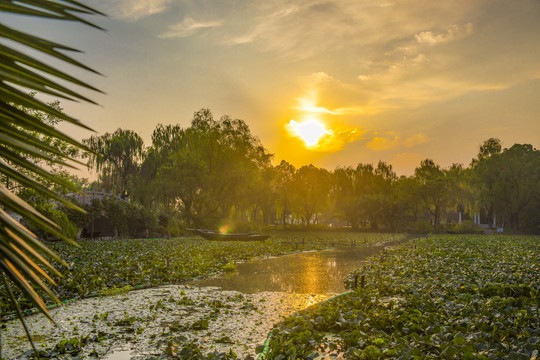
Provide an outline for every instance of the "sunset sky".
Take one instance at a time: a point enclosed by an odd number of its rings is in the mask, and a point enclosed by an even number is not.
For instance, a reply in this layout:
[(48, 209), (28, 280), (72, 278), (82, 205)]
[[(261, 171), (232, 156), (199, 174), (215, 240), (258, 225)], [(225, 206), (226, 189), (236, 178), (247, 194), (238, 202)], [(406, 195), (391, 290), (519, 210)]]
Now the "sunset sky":
[[(84, 2), (108, 14), (107, 18), (93, 17), (89, 19), (108, 30), (104, 32), (80, 25), (13, 17), (4, 21), (10, 25), (85, 51), (74, 56), (102, 73), (103, 77), (67, 69), (104, 91), (106, 95), (86, 93), (102, 106), (62, 102), (64, 109), (102, 134), (121, 127), (136, 130), (149, 146), (152, 131), (158, 123), (188, 126), (195, 111), (203, 107), (210, 108), (216, 118), (226, 114), (244, 120), (274, 156), (274, 164), (285, 158), (296, 166), (312, 163), (333, 170), (336, 166), (375, 163), (380, 159), (391, 163), (398, 174), (411, 174), (422, 159), (430, 158), (444, 167), (456, 162), (468, 165), (481, 143), (489, 137), (498, 137), (508, 147), (517, 142), (540, 147), (540, 1), (536, 0), (405, 0), (257, 1), (104, 0)], [(294, 135), (302, 125), (320, 133), (306, 143)], [(92, 134), (69, 128), (69, 132), (82, 139)]]

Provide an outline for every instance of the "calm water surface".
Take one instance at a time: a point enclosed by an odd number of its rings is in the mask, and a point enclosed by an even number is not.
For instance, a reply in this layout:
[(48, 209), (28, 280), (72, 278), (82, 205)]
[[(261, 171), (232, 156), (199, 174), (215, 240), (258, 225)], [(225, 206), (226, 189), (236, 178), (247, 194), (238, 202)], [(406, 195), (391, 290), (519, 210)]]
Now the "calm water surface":
[(192, 284), (198, 286), (218, 286), (225, 290), (234, 290), (246, 293), (254, 293), (264, 291), (271, 291), (292, 293), (317, 294), (334, 294), (346, 291), (343, 281), (350, 272), (360, 267), (366, 258), (382, 250), (385, 246), (369, 247), (369, 248), (355, 247), (340, 249), (309, 252), (256, 260), (238, 264), (235, 272), (195, 282)]

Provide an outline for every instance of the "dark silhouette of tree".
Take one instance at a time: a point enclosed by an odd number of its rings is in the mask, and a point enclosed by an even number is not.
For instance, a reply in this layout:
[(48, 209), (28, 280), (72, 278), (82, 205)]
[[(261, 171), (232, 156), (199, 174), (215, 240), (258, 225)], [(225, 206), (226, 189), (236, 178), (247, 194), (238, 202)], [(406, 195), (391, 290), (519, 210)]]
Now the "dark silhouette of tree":
[[(482, 157), (474, 167), (475, 183), (479, 189), (480, 199), (493, 209), (495, 215), (503, 225), (515, 230), (538, 232), (540, 221), (532, 219), (529, 214), (538, 213), (540, 200), (540, 151), (527, 144), (515, 144), (510, 148), (498, 153), (493, 153), (488, 157)], [(524, 221), (527, 217), (527, 227)]]
[[(34, 115), (38, 112), (46, 116), (51, 116), (84, 128), (89, 128), (56, 108), (39, 100), (24, 91), (35, 91), (60, 98), (94, 102), (67, 87), (74, 84), (97, 92), (98, 90), (61, 70), (59, 66), (52, 66), (26, 52), (30, 50), (41, 55), (47, 55), (60, 62), (91, 71), (95, 71), (66, 55), (63, 51), (73, 51), (73, 49), (4, 25), (0, 23), (0, 36), (8, 42), (2, 42), (0, 54), (2, 69), (0, 73), (0, 150), (0, 172), (4, 177), (37, 194), (56, 200), (76, 209), (44, 184), (53, 184), (66, 188), (77, 190), (46, 167), (42, 167), (29, 159), (42, 159), (47, 162), (62, 164), (72, 159), (71, 155), (60, 150), (57, 141), (61, 141), (82, 150), (87, 150), (85, 146)], [(8, 291), (22, 321), (22, 314), (11, 290), (13, 284), (43, 313), (52, 320), (43, 300), (37, 291), (41, 291), (54, 300), (59, 301), (45, 283), (55, 283), (49, 274), (61, 275), (45, 258), (43, 254), (63, 264), (61, 259), (38, 240), (36, 236), (13, 218), (10, 214), (18, 214), (34, 226), (68, 241), (57, 225), (0, 184), (0, 269), (4, 285)], [(83, 23), (97, 27), (78, 16), (100, 13), (76, 1), (8, 1), (2, 1), (1, 12)], [(4, 275), (8, 277), (12, 283), (8, 282)], [(23, 323), (29, 339), (29, 333)]]

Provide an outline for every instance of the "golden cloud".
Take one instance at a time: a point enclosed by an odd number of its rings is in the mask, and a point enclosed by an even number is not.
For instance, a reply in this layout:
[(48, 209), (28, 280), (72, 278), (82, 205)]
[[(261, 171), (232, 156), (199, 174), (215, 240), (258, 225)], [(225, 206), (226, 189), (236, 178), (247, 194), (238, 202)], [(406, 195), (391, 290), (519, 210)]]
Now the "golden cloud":
[(405, 147), (409, 148), (425, 143), (427, 140), (425, 136), (421, 133), (416, 134), (406, 139), (403, 143)]
[(361, 138), (362, 134), (366, 132), (356, 128), (348, 128), (343, 126), (341, 127), (332, 129), (320, 139), (318, 146), (313, 149), (317, 151), (333, 153), (342, 150), (345, 144), (353, 142)]
[(411, 148), (424, 143), (427, 142), (427, 138), (421, 133), (416, 134), (405, 139), (406, 140), (401, 140), (401, 136), (395, 135), (395, 131), (389, 131), (383, 134), (387, 136), (377, 136), (380, 134), (377, 132), (373, 132), (374, 138), (365, 145), (370, 149), (376, 151), (381, 151), (401, 147)]
[[(328, 129), (315, 127), (311, 129), (301, 130), (302, 123), (299, 123), (292, 119), (289, 123), (284, 126), (285, 129), (290, 137), (297, 138), (303, 141), (305, 147), (310, 151), (332, 153), (342, 150), (345, 144), (353, 142), (359, 139), (366, 132), (357, 128), (341, 125), (332, 126)], [(302, 124), (308, 125), (309, 125), (310, 121)]]
[(394, 138), (376, 137), (375, 137), (369, 142), (368, 142), (366, 146), (372, 150), (377, 151), (387, 150), (393, 148), (397, 147), (399, 144), (399, 138), (398, 136), (394, 136)]
[(463, 26), (455, 25), (450, 26), (448, 30), (444, 33), (436, 34), (430, 31), (421, 32), (415, 35), (416, 41), (420, 44), (434, 45), (440, 43), (448, 41), (468, 35), (469, 35), (473, 32), (473, 28), (472, 23), (468, 23)]

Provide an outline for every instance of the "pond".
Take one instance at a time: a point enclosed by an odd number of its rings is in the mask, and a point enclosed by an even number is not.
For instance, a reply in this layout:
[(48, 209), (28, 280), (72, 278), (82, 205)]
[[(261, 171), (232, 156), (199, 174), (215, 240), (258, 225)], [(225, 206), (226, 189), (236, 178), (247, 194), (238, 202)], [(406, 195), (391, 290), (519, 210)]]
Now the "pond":
[[(172, 338), (183, 337), (210, 351), (233, 351), (242, 359), (254, 354), (255, 347), (263, 343), (269, 330), (283, 318), (346, 290), (343, 281), (350, 272), (360, 267), (366, 258), (382, 250), (385, 246), (365, 247), (349, 247), (329, 250), (305, 252), (251, 261), (237, 264), (234, 272), (182, 285), (172, 285), (140, 290), (112, 296), (84, 299), (53, 310), (53, 316), (59, 325), (55, 327), (40, 314), (27, 319), (33, 335), (40, 339), (38, 346), (42, 349), (52, 349), (66, 339), (91, 339), (74, 357), (65, 356), (66, 359), (81, 357), (95, 357), (108, 360), (145, 359), (163, 352), (163, 345)], [(23, 330), (16, 321), (10, 321), (2, 332), (5, 354), (9, 359), (29, 359), (28, 347)], [(193, 331), (194, 325), (202, 321), (208, 322), (203, 330)]]
[(235, 290), (247, 294), (251, 294), (264, 291), (304, 294), (318, 294), (325, 295), (341, 293), (345, 291), (344, 280), (349, 273), (361, 266), (366, 257), (373, 255), (380, 251), (385, 246), (375, 247), (351, 247), (320, 251), (307, 252), (256, 260), (238, 264), (235, 272), (230, 273), (191, 283), (196, 286), (204, 287), (208, 286), (219, 287), (224, 290)]

